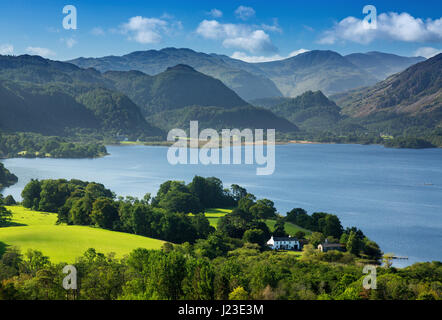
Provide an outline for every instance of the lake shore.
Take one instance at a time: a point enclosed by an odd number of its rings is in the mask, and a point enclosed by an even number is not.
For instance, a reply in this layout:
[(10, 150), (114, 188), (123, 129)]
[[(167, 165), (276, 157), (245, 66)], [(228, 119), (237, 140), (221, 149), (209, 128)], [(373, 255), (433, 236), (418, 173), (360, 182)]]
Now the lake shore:
[[(162, 146), (169, 147), (175, 144), (177, 142), (165, 141), (150, 142), (136, 141), (123, 141), (116, 144), (111, 144), (109, 145), (132, 146), (134, 145), (139, 146)], [(333, 142), (318, 142), (306, 140), (279, 140), (272, 144), (277, 145), (300, 144), (336, 144)], [(259, 141), (249, 142), (241, 141), (241, 143), (235, 142), (231, 142), (231, 145), (236, 146), (264, 145), (270, 144), (265, 140), (263, 141)], [(222, 148), (222, 146), (214, 144), (207, 140), (202, 142), (200, 139), (199, 143), (198, 148)], [(191, 148), (195, 146), (190, 146), (190, 140), (188, 140), (187, 146)]]

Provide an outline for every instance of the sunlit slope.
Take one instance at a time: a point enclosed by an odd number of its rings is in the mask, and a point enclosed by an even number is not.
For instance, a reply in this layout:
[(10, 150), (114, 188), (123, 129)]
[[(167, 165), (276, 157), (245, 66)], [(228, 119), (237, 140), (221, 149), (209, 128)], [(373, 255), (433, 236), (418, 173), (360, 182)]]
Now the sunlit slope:
[(23, 253), (30, 249), (35, 249), (41, 251), (46, 255), (50, 257), (52, 262), (74, 262), (76, 258), (80, 256), (89, 248), (95, 248), (98, 252), (107, 253), (114, 252), (117, 257), (121, 257), (137, 248), (160, 249), (164, 241), (154, 239), (130, 234), (83, 226), (54, 225), (57, 219), (56, 214), (35, 212), (19, 206), (6, 207), (13, 212), (13, 226), (4, 228), (0, 228), (0, 242), (7, 246), (18, 246)]

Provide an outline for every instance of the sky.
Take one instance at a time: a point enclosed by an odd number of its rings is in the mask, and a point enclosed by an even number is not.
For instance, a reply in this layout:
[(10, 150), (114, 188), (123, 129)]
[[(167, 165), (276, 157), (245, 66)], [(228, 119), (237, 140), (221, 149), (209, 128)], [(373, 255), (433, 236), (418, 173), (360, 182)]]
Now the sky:
[[(286, 58), (310, 50), (332, 50), (344, 55), (356, 52), (381, 51), (406, 56), (420, 56), (430, 57), (442, 51), (442, 0), (403, 1), (387, 0), (378, 1), (364, 0), (303, 0), (258, 0), (252, 1), (202, 0), (98, 0), (94, 1), (54, 0), (0, 0), (0, 54), (35, 54), (56, 60), (67, 60), (79, 57), (99, 57), (111, 55), (123, 55), (134, 51), (156, 49), (168, 47), (187, 48), (202, 52), (223, 54), (250, 62), (270, 61)], [(63, 13), (63, 8), (68, 5), (76, 9), (70, 10)], [(372, 6), (364, 14), (362, 9), (368, 5)], [(74, 10), (77, 18), (72, 19)]]

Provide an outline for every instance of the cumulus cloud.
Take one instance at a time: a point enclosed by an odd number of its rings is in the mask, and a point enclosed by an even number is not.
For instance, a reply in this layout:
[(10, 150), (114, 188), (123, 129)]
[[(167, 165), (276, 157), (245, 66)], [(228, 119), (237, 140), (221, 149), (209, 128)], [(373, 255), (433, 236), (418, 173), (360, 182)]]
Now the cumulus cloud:
[(273, 53), (277, 52), (277, 48), (273, 44), (268, 34), (264, 30), (256, 28), (257, 27), (241, 24), (222, 24), (215, 20), (203, 20), (199, 25), (196, 31), (196, 33), (207, 39), (222, 40), (223, 47), (230, 48), (234, 48), (248, 51), (252, 53)]
[(240, 19), (245, 21), (254, 16), (256, 12), (255, 11), (252, 7), (240, 6), (235, 10), (235, 15)]
[(209, 12), (208, 11), (208, 15), (212, 16), (214, 18), (219, 18), (223, 16), (223, 12), (220, 10), (215, 8), (213, 9)]
[(128, 35), (129, 39), (135, 41), (139, 43), (144, 44), (158, 43), (162, 38), (162, 34), (168, 31), (169, 22), (163, 19), (153, 18), (148, 18), (140, 16), (136, 16), (129, 19), (129, 21), (121, 26), (121, 32)]
[(353, 17), (348, 17), (335, 24), (333, 28), (325, 32), (319, 42), (322, 44), (333, 44), (339, 41), (350, 41), (362, 44), (367, 44), (378, 39), (399, 41), (408, 42), (442, 42), (442, 18), (436, 20), (416, 18), (405, 12), (401, 13), (390, 12), (378, 15), (377, 20), (377, 28), (373, 29), (369, 28), (364, 20)]
[(255, 56), (247, 55), (246, 53), (237, 51), (232, 54), (231, 58), (237, 59), (240, 60), (251, 63), (267, 62), (281, 60), (296, 56), (303, 53), (310, 51), (311, 50), (304, 49), (300, 49), (290, 53), (288, 56), (282, 56), (277, 54), (268, 56)]
[(224, 40), (223, 45), (227, 48), (237, 48), (250, 51), (251, 52), (276, 52), (277, 48), (273, 45), (270, 38), (268, 34), (267, 34), (262, 30), (256, 30), (246, 35), (230, 38)]
[(48, 58), (52, 57), (56, 55), (56, 53), (49, 49), (48, 48), (36, 47), (28, 46), (26, 49), (27, 52), (32, 55), (38, 55), (43, 57)]
[(13, 45), (9, 44), (3, 44), (1, 45), (0, 46), (0, 54), (3, 55), (12, 55), (14, 51), (14, 49)]
[(441, 53), (442, 53), (442, 50), (430, 47), (421, 47), (415, 51), (414, 56), (418, 57), (420, 56), (424, 57), (428, 59), (433, 57)]

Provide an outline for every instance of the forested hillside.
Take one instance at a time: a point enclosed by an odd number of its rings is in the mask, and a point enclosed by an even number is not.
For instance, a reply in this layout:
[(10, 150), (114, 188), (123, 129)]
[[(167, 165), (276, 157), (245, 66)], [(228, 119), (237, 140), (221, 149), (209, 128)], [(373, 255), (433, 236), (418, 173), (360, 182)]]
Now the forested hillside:
[(18, 181), (18, 178), (7, 169), (6, 169), (2, 163), (0, 163), (0, 190), (3, 188), (7, 187), (14, 184)]
[(155, 76), (149, 76), (140, 72), (108, 72), (104, 74), (104, 77), (113, 81), (115, 87), (119, 90), (126, 93), (130, 97), (141, 107), (146, 115), (153, 113), (165, 111), (194, 105), (201, 106), (210, 106), (226, 108), (238, 107), (248, 105), (248, 103), (243, 100), (234, 92), (228, 88), (220, 81), (211, 77), (198, 72), (191, 67), (186, 65), (179, 65), (169, 68), (165, 71)]
[(351, 117), (348, 121), (356, 122), (373, 131), (387, 133), (392, 135), (422, 137), (440, 146), (442, 139), (440, 132), (442, 121), (442, 53), (432, 58), (417, 64), (400, 73), (394, 75), (372, 87), (365, 88), (332, 97), (337, 104), (342, 107), (342, 113)]
[(127, 97), (113, 90), (110, 83), (107, 83), (100, 73), (92, 69), (85, 70), (71, 64), (53, 61), (36, 56), (0, 56), (0, 129), (8, 132), (25, 131), (49, 134), (64, 135), (74, 129), (86, 129), (111, 135), (159, 136), (164, 134), (161, 130), (149, 125), (144, 119), (138, 107)]
[(314, 92), (308, 91), (303, 94), (295, 98), (280, 98), (256, 100), (252, 102), (267, 108), (279, 116), (287, 119), (301, 128), (308, 131), (324, 131), (331, 130), (345, 117), (341, 114), (341, 110), (333, 101), (329, 100), (321, 91)]
[(192, 106), (175, 110), (162, 112), (155, 114), (147, 119), (152, 123), (154, 123), (164, 130), (169, 130), (175, 128), (189, 129), (190, 121), (198, 120), (200, 128), (212, 128), (216, 130), (220, 130), (228, 128), (235, 128), (242, 129), (246, 128), (255, 129), (277, 129), (278, 132), (291, 133), (299, 131), (296, 125), (266, 109), (254, 107), (250, 105), (245, 107), (231, 108), (227, 109), (218, 107), (206, 107)]

